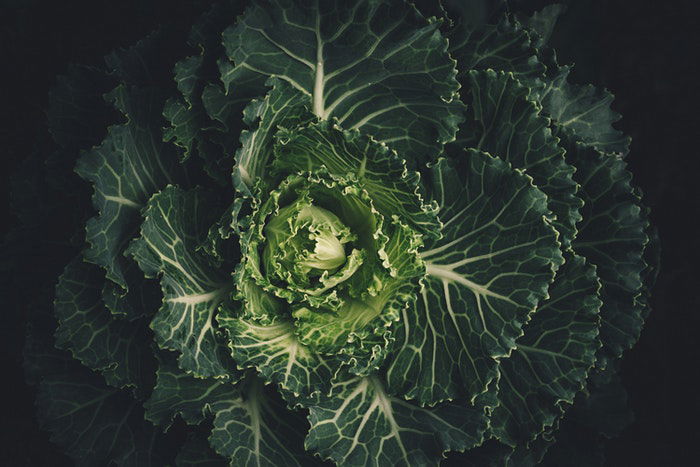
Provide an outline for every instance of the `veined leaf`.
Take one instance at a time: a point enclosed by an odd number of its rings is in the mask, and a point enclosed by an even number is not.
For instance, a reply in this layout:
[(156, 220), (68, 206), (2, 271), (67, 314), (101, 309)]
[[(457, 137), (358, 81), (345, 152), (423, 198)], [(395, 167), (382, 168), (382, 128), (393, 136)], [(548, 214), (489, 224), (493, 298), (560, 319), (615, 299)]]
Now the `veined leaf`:
[(430, 180), (432, 196), (440, 205), (443, 239), (427, 242), (421, 255), (426, 265), (427, 276), (415, 306), (403, 313), (401, 325), (397, 326), (395, 352), (387, 372), (388, 386), (391, 391), (424, 404), (432, 404), (466, 395), (471, 400), (483, 393), (497, 376), (498, 360), (510, 354), (530, 314), (547, 295), (547, 289), (563, 259), (555, 231), (545, 218), (548, 212), (546, 196), (532, 185), (532, 179), (515, 171), (507, 163), (472, 149), (466, 153), (457, 167), (444, 158), (431, 168)]
[(163, 348), (181, 352), (179, 363), (184, 370), (200, 377), (237, 378), (237, 373), (219, 334), (214, 325), (214, 316), (220, 304), (227, 299), (232, 289), (232, 284), (229, 276), (215, 269), (207, 258), (196, 250), (206, 236), (208, 227), (214, 220), (216, 202), (201, 190), (184, 191), (171, 185), (150, 199), (144, 213), (144, 221), (141, 227), (141, 236), (133, 241), (126, 253), (133, 256), (147, 277), (160, 276), (164, 299), (161, 307), (151, 323), (158, 344)]
[(337, 118), (340, 125), (348, 129), (359, 129), (390, 145), (411, 161), (425, 161), (437, 157), (444, 143), (452, 140), (461, 117), (462, 107), (456, 96), (458, 87), (454, 65), (447, 52), (447, 42), (438, 32), (439, 22), (425, 20), (414, 7), (398, 0), (358, 1), (351, 7), (340, 1), (317, 1), (311, 4), (289, 0), (255, 1), (237, 24), (224, 32), (224, 45), (231, 63), (222, 66), (222, 78), (228, 90), (252, 72), (265, 76), (274, 76), (286, 81), (310, 100), (313, 113), (320, 119)]
[(439, 222), (436, 215), (437, 207), (434, 203), (426, 204), (420, 187), (419, 174), (414, 171), (408, 171), (405, 162), (392, 150), (357, 131), (347, 132), (328, 122), (320, 122), (303, 127), (278, 133), (273, 166), (273, 173), (294, 173), (298, 171), (313, 171), (323, 168), (333, 175), (341, 176), (354, 175), (362, 187), (366, 189), (376, 209), (388, 217), (395, 215), (416, 230), (426, 236), (439, 237)]
[(223, 381), (219, 379), (208, 379), (196, 378), (186, 373), (178, 367), (176, 359), (168, 353), (162, 352), (157, 355), (159, 364), (156, 373), (156, 384), (150, 397), (144, 404), (146, 419), (166, 431), (170, 428), (176, 415), (180, 415), (187, 424), (194, 425), (201, 423), (209, 414), (212, 404), (238, 397), (240, 389), (230, 381)]
[(234, 186), (240, 193), (250, 196), (255, 185), (259, 180), (269, 178), (269, 165), (273, 151), (274, 137), (280, 127), (295, 128), (314, 119), (308, 104), (308, 100), (301, 95), (288, 83), (276, 78), (271, 78), (266, 82), (272, 87), (262, 100), (254, 99), (246, 107), (243, 114), (244, 121), (251, 129), (241, 132), (241, 146), (236, 153), (236, 164), (233, 171), (233, 180)]
[(638, 340), (647, 306), (638, 299), (644, 294), (644, 272), (647, 266), (644, 260), (644, 251), (649, 240), (646, 232), (649, 224), (646, 211), (641, 207), (641, 195), (631, 184), (632, 174), (627, 171), (625, 162), (617, 157), (599, 152), (573, 140), (568, 133), (563, 133), (568, 158), (578, 167), (574, 178), (581, 186), (581, 196), (585, 203), (582, 211), (583, 219), (579, 226), (579, 236), (572, 244), (575, 251), (584, 256), (595, 265), (602, 284), (601, 297), (603, 304), (601, 311), (601, 339), (603, 346), (600, 351), (598, 366), (605, 367), (607, 363), (620, 357), (623, 351), (631, 347)]
[(81, 255), (66, 266), (56, 288), (55, 311), (59, 323), (56, 332), (56, 346), (61, 349), (69, 350), (73, 356), (86, 366), (94, 370), (100, 371), (109, 385), (119, 388), (129, 386), (146, 393), (151, 388), (143, 386), (144, 381), (148, 382), (154, 367), (152, 351), (148, 343), (150, 337), (146, 323), (143, 319), (138, 321), (131, 321), (115, 318), (105, 306), (100, 294), (104, 276), (99, 267), (84, 262)]
[(126, 261), (122, 254), (127, 244), (137, 232), (141, 209), (152, 194), (166, 185), (177, 180), (177, 158), (163, 146), (159, 135), (161, 126), (160, 111), (163, 101), (162, 92), (155, 89), (145, 89), (120, 85), (108, 95), (115, 105), (129, 120), (126, 124), (110, 127), (108, 135), (99, 147), (84, 153), (79, 160), (76, 170), (79, 175), (94, 184), (93, 204), (100, 213), (88, 221), (86, 236), (89, 246), (85, 253), (86, 260), (104, 267), (107, 272), (107, 278), (115, 282), (123, 288), (127, 287), (125, 276)]
[(53, 348), (50, 337), (41, 339), (30, 334), (27, 339), (28, 349), (27, 359), (38, 380), (37, 409), (39, 420), (43, 428), (51, 432), (51, 440), (64, 448), (75, 461), (77, 466), (107, 465), (111, 463), (127, 466), (163, 466), (168, 454), (164, 451), (165, 441), (156, 428), (143, 418), (141, 401), (134, 399), (128, 391), (120, 390), (106, 385), (102, 378), (72, 359), (68, 354)]
[(270, 317), (278, 316), (276, 311), (266, 310), (271, 306), (284, 307), (280, 301), (257, 287), (252, 281), (248, 280), (246, 287), (249, 291), (244, 294), (244, 310), (250, 310), (237, 317), (229, 307), (224, 308), (217, 317), (217, 324), (228, 331), (232, 355), (237, 364), (242, 367), (254, 367), (266, 381), (277, 383), (281, 388), (304, 398), (313, 393), (328, 394), (333, 376), (339, 364), (335, 359), (318, 354), (305, 346), (300, 342), (289, 315), (284, 319), (270, 321)]
[(437, 465), (444, 452), (450, 450), (464, 451), (480, 444), (487, 426), (487, 419), (484, 406), (467, 407), (454, 402), (437, 408), (424, 408), (388, 394), (377, 376), (351, 379), (337, 385), (331, 398), (321, 400), (318, 405), (310, 407), (309, 419), (311, 427), (305, 443), (306, 448), (316, 452), (324, 458), (330, 459), (339, 465), (359, 465), (372, 466), (395, 465)]
[(214, 425), (209, 441), (217, 453), (231, 459), (231, 465), (250, 465), (264, 467), (315, 465), (314, 460), (307, 457), (303, 450), (303, 434), (308, 430), (308, 425), (301, 415), (289, 410), (280, 398), (264, 388), (262, 381), (251, 375), (245, 381), (240, 397), (214, 403), (211, 408), (215, 414)]
[(501, 441), (513, 447), (527, 445), (539, 434), (552, 426), (563, 413), (564, 404), (573, 404), (575, 395), (584, 388), (588, 372), (595, 362), (595, 356), (600, 344), (598, 337), (600, 322), (598, 314), (601, 302), (597, 295), (600, 285), (593, 267), (581, 257), (567, 254), (565, 263), (558, 271), (555, 280), (549, 290), (550, 297), (539, 305), (530, 322), (523, 327), (524, 334), (516, 342), (517, 347), (508, 358), (500, 361), (499, 405), (494, 409), (491, 419), (491, 432)]
[(572, 178), (575, 169), (565, 161), (564, 150), (557, 144), (559, 139), (552, 135), (549, 119), (540, 115), (541, 107), (529, 99), (530, 90), (517, 82), (511, 73), (488, 71), (470, 71), (466, 77), (469, 83), (469, 109), (466, 122), (460, 127), (455, 149), (460, 152), (466, 147), (480, 149), (504, 160), (531, 176), (535, 185), (548, 196), (548, 207), (556, 217), (552, 223), (560, 233), (560, 240), (564, 246), (569, 245), (576, 232), (575, 224), (581, 219), (579, 210), (583, 203), (577, 195), (577, 185)]

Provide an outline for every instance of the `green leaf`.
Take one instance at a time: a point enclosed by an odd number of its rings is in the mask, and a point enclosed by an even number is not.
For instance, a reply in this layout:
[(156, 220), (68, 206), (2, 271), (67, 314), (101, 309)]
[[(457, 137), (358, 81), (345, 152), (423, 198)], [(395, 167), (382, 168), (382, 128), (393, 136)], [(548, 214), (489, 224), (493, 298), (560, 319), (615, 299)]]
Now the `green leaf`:
[(516, 342), (517, 347), (507, 359), (503, 359), (500, 364), (499, 405), (494, 409), (491, 419), (491, 431), (499, 440), (511, 446), (526, 445), (547, 428), (552, 426), (561, 415), (565, 404), (573, 404), (575, 395), (584, 388), (589, 369), (594, 365), (596, 352), (600, 346), (598, 334), (600, 320), (598, 314), (601, 302), (597, 295), (600, 285), (593, 266), (587, 264), (582, 257), (566, 254), (566, 263), (562, 266), (549, 290), (549, 298), (541, 303), (531, 320), (523, 329), (524, 334)]
[(273, 173), (285, 175), (302, 171), (312, 171), (323, 168), (333, 175), (342, 176), (353, 174), (359, 183), (368, 193), (376, 209), (386, 217), (397, 216), (405, 223), (424, 235), (434, 237), (439, 236), (439, 221), (436, 214), (437, 206), (433, 203), (425, 204), (417, 172), (407, 170), (405, 161), (386, 146), (378, 143), (371, 138), (357, 131), (344, 131), (337, 126), (325, 121), (303, 127), (280, 131), (277, 136), (273, 166)]
[(251, 195), (256, 183), (268, 176), (269, 164), (273, 151), (274, 137), (280, 127), (287, 128), (296, 128), (312, 120), (313, 115), (304, 96), (300, 94), (287, 82), (271, 77), (266, 83), (272, 87), (263, 99), (254, 99), (246, 107), (243, 113), (244, 122), (249, 126), (250, 130), (243, 130), (241, 134), (241, 146), (236, 153), (236, 162), (233, 173), (233, 182), (236, 189), (245, 195)]
[(484, 70), (491, 69), (513, 73), (518, 80), (530, 82), (544, 76), (546, 68), (538, 59), (537, 50), (528, 32), (518, 23), (505, 18), (496, 24), (481, 24), (476, 27), (471, 27), (468, 20), (463, 21), (447, 34), (450, 41), (450, 53), (457, 61), (459, 76), (463, 86), (462, 94), (469, 89), (465, 80), (471, 70)]
[(137, 262), (147, 277), (160, 276), (163, 295), (163, 304), (151, 323), (158, 344), (161, 348), (180, 351), (179, 365), (182, 369), (196, 376), (237, 379), (238, 375), (231, 361), (221, 336), (214, 323), (214, 316), (220, 304), (229, 297), (233, 285), (229, 276), (213, 267), (212, 262), (196, 249), (202, 243), (217, 211), (213, 197), (198, 189), (187, 191), (169, 185), (150, 199), (144, 213), (144, 221), (141, 227), (141, 236), (132, 242), (127, 251)]
[(212, 404), (212, 409), (215, 414), (214, 425), (209, 441), (217, 453), (231, 459), (231, 465), (251, 465), (268, 467), (313, 465), (315, 463), (303, 452), (303, 435), (308, 429), (308, 425), (299, 414), (289, 411), (277, 395), (266, 390), (263, 386), (262, 381), (253, 376), (248, 376), (240, 397)]
[(135, 262), (128, 262), (124, 271), (127, 286), (126, 290), (112, 281), (103, 280), (102, 289), (102, 300), (112, 315), (117, 318), (133, 321), (145, 317), (152, 317), (157, 310), (162, 298), (160, 288), (157, 282), (144, 278), (142, 272)]
[(82, 154), (75, 169), (80, 176), (94, 185), (93, 203), (99, 214), (87, 222), (86, 237), (89, 246), (85, 254), (86, 260), (105, 268), (108, 278), (123, 288), (127, 287), (125, 272), (127, 261), (122, 254), (127, 244), (136, 233), (141, 218), (140, 211), (152, 194), (169, 183), (173, 183), (179, 178), (176, 156), (163, 145), (160, 135), (162, 125), (160, 115), (163, 102), (162, 92), (151, 88), (139, 88), (120, 85), (107, 96), (116, 108), (128, 118), (125, 124), (110, 127), (107, 136), (100, 146)]
[(239, 391), (237, 387), (229, 381), (196, 378), (184, 372), (179, 368), (176, 360), (170, 353), (157, 353), (159, 364), (156, 374), (157, 378), (156, 384), (150, 397), (144, 404), (146, 419), (166, 431), (170, 428), (176, 415), (180, 415), (185, 422), (191, 425), (196, 425), (202, 422), (209, 414), (212, 404), (238, 397)]
[(472, 400), (485, 391), (498, 374), (498, 360), (509, 355), (529, 316), (547, 295), (547, 289), (563, 259), (556, 232), (546, 220), (547, 197), (532, 185), (532, 178), (513, 170), (506, 162), (471, 149), (457, 162), (440, 159), (430, 170), (428, 180), (432, 196), (440, 205), (443, 239), (427, 242), (421, 255), (426, 265), (427, 275), (415, 306), (405, 312), (396, 332), (396, 346), (387, 374), (389, 390), (425, 405), (465, 396)]
[(556, 125), (569, 131), (584, 144), (602, 152), (615, 153), (626, 155), (629, 151), (631, 138), (613, 127), (614, 123), (620, 120), (621, 115), (611, 109), (611, 104), (615, 96), (605, 89), (599, 89), (591, 85), (581, 85), (569, 83), (568, 78), (571, 71), (571, 66), (562, 66), (555, 69), (550, 73), (551, 77), (545, 80), (543, 89), (539, 91), (539, 100), (546, 114), (553, 120)]
[(104, 275), (99, 267), (83, 262), (80, 256), (67, 265), (56, 286), (55, 312), (58, 322), (55, 336), (57, 348), (70, 351), (73, 356), (86, 366), (102, 373), (108, 385), (120, 388), (129, 386), (139, 388), (140, 392), (147, 392), (150, 388), (145, 386), (151, 377), (154, 366), (154, 361), (149, 343), (150, 337), (145, 321), (130, 321), (114, 318), (101, 299), (101, 287), (104, 281)]
[(164, 450), (164, 440), (152, 424), (144, 420), (141, 402), (131, 397), (129, 392), (107, 386), (101, 377), (79, 364), (68, 355), (51, 347), (51, 338), (38, 341), (31, 337), (28, 358), (39, 379), (37, 398), (37, 413), (42, 428), (51, 432), (51, 441), (64, 448), (66, 453), (73, 458), (78, 466), (108, 465), (112, 463), (127, 466), (161, 466), (167, 463), (167, 455)]
[(412, 6), (398, 0), (360, 1), (352, 8), (339, 1), (313, 3), (285, 0), (256, 1), (238, 22), (224, 32), (224, 45), (231, 62), (222, 68), (222, 77), (227, 89), (239, 81), (248, 79), (251, 73), (266, 76), (274, 76), (287, 82), (310, 100), (313, 113), (320, 119), (337, 118), (340, 125), (348, 129), (359, 129), (392, 146), (411, 162), (431, 160), (439, 154), (443, 144), (452, 140), (461, 117), (462, 105), (458, 102), (454, 63), (447, 53), (447, 41), (439, 34), (437, 21), (426, 21)]
[(352, 379), (339, 384), (334, 390), (331, 398), (323, 399), (315, 406), (310, 407), (309, 419), (311, 428), (306, 439), (306, 448), (340, 465), (362, 465), (371, 466), (394, 465), (437, 465), (445, 452), (452, 450), (464, 451), (480, 444), (487, 426), (487, 419), (483, 406), (468, 407), (453, 403), (434, 408), (423, 408), (387, 393), (377, 376)]
[(255, 367), (259, 375), (267, 381), (278, 384), (281, 388), (305, 399), (314, 393), (327, 394), (339, 362), (329, 363), (333, 358), (320, 355), (305, 346), (299, 341), (289, 315), (285, 319), (269, 320), (282, 314), (280, 310), (269, 310), (270, 307), (283, 308), (282, 302), (255, 285), (253, 281), (243, 279), (247, 292), (243, 294), (244, 300), (244, 311), (242, 316), (237, 316), (228, 307), (223, 309), (216, 318), (220, 327), (228, 331), (232, 356), (239, 366), (247, 368)]
[(181, 95), (167, 100), (163, 114), (170, 124), (164, 131), (164, 139), (172, 142), (180, 148), (183, 160), (195, 153), (203, 160), (206, 172), (221, 185), (228, 185), (232, 162), (230, 155), (237, 148), (239, 134), (242, 129), (241, 116), (244, 107), (251, 98), (259, 96), (265, 92), (264, 79), (257, 82), (237, 83), (235, 93), (225, 93), (219, 83), (219, 73), (215, 63), (222, 54), (221, 33), (242, 10), (242, 5), (237, 2), (218, 2), (198, 18), (191, 30), (188, 42), (191, 47), (199, 50), (199, 54), (182, 59), (175, 66), (175, 80)]
[(582, 211), (583, 219), (579, 226), (579, 235), (572, 245), (575, 251), (597, 266), (597, 273), (602, 283), (601, 294), (603, 305), (600, 312), (602, 321), (601, 332), (602, 348), (598, 366), (605, 367), (608, 361), (619, 358), (623, 351), (631, 347), (637, 341), (643, 325), (643, 315), (647, 308), (639, 299), (644, 293), (643, 275), (647, 266), (644, 260), (644, 250), (649, 240), (646, 232), (649, 225), (645, 210), (641, 206), (641, 196), (631, 183), (632, 174), (627, 171), (625, 162), (616, 157), (598, 152), (579, 143), (575, 143), (571, 137), (565, 135), (567, 156), (577, 168), (575, 179), (581, 186), (580, 195), (585, 203)]
[(548, 207), (557, 218), (552, 222), (561, 235), (560, 240), (565, 246), (569, 245), (576, 232), (575, 224), (582, 218), (579, 211), (583, 201), (576, 195), (577, 185), (573, 180), (574, 167), (566, 163), (563, 150), (558, 145), (558, 139), (551, 134), (549, 119), (540, 115), (541, 107), (529, 99), (530, 90), (515, 80), (512, 73), (488, 71), (472, 71), (467, 74), (469, 97), (466, 102), (471, 105), (467, 114), (467, 119), (461, 128), (455, 144), (460, 152), (464, 147), (472, 147), (499, 157), (532, 177), (535, 185), (548, 196)]

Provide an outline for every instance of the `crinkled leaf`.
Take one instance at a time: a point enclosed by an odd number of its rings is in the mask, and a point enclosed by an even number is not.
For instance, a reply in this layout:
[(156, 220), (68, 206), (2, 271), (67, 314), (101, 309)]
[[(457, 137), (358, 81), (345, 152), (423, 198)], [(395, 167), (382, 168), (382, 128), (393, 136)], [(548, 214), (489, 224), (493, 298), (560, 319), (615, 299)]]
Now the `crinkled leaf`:
[(424, 161), (436, 157), (444, 143), (452, 140), (461, 117), (461, 105), (457, 99), (454, 63), (447, 53), (447, 42), (438, 32), (439, 22), (427, 22), (412, 6), (398, 0), (360, 1), (352, 8), (340, 1), (309, 3), (287, 0), (256, 1), (237, 24), (224, 32), (224, 45), (231, 63), (222, 70), (222, 78), (227, 88), (252, 73), (277, 77), (286, 81), (311, 100), (314, 114), (321, 119), (336, 117), (344, 128), (359, 129), (392, 146), (411, 161)]
[(217, 317), (218, 325), (228, 331), (232, 356), (239, 366), (256, 368), (261, 377), (267, 381), (277, 383), (285, 390), (306, 397), (315, 392), (328, 393), (333, 376), (338, 363), (329, 363), (333, 358), (320, 355), (304, 346), (296, 336), (294, 326), (289, 317), (271, 322), (269, 317), (278, 315), (279, 311), (266, 310), (270, 307), (284, 307), (280, 300), (258, 288), (255, 284), (248, 280), (246, 286), (249, 290), (245, 293), (244, 316), (237, 316), (228, 307), (222, 310)]
[(519, 15), (517, 16), (520, 22), (532, 31), (536, 33), (538, 37), (536, 43), (539, 48), (546, 44), (551, 36), (558, 19), (566, 10), (566, 5), (562, 4), (552, 4), (546, 6), (540, 10), (535, 12), (531, 16)]
[(532, 185), (532, 179), (515, 171), (507, 163), (472, 149), (464, 154), (457, 166), (443, 158), (429, 170), (430, 191), (440, 207), (439, 215), (444, 225), (442, 240), (427, 241), (421, 255), (426, 264), (427, 276), (415, 306), (405, 312), (396, 332), (395, 352), (387, 373), (389, 390), (425, 404), (432, 404), (461, 396), (473, 399), (487, 388), (497, 375), (498, 359), (509, 355), (530, 314), (547, 294), (547, 289), (557, 268), (563, 261), (556, 232), (546, 220), (547, 197)]
[(127, 261), (122, 254), (126, 245), (136, 233), (141, 218), (140, 210), (152, 194), (177, 179), (177, 157), (162, 143), (160, 135), (162, 125), (160, 115), (163, 102), (162, 91), (150, 88), (139, 88), (120, 85), (109, 94), (109, 98), (128, 119), (124, 124), (110, 127), (107, 136), (100, 146), (82, 154), (76, 167), (77, 174), (94, 184), (93, 203), (99, 214), (87, 222), (86, 237), (89, 246), (85, 253), (86, 260), (104, 267), (107, 272), (107, 278), (126, 288), (125, 270)]
[(602, 283), (601, 296), (603, 303), (601, 310), (601, 340), (603, 345), (598, 366), (605, 367), (607, 360), (619, 358), (623, 351), (631, 347), (637, 340), (641, 331), (645, 306), (637, 300), (643, 292), (643, 273), (646, 267), (643, 255), (648, 239), (646, 233), (648, 222), (645, 211), (641, 206), (640, 195), (631, 184), (632, 174), (627, 171), (625, 163), (619, 158), (601, 153), (566, 138), (567, 156), (577, 168), (575, 179), (581, 186), (580, 195), (584, 201), (583, 218), (579, 225), (579, 235), (572, 245), (575, 251), (597, 266), (597, 273)]
[(507, 359), (503, 359), (500, 364), (499, 405), (494, 409), (491, 420), (491, 432), (503, 442), (514, 447), (521, 444), (526, 445), (548, 427), (552, 426), (563, 411), (563, 403), (572, 404), (576, 394), (584, 388), (588, 372), (595, 362), (595, 356), (600, 344), (598, 339), (599, 319), (598, 312), (602, 302), (598, 297), (599, 282), (595, 274), (595, 268), (585, 262), (584, 258), (567, 254), (565, 264), (560, 268), (554, 281), (549, 290), (549, 298), (539, 305), (531, 320), (523, 329), (524, 334), (516, 342), (517, 347)]
[(280, 127), (295, 128), (311, 120), (313, 116), (308, 105), (308, 101), (292, 87), (289, 83), (272, 77), (268, 82), (272, 87), (263, 99), (252, 100), (244, 110), (244, 121), (251, 129), (241, 132), (241, 146), (236, 153), (236, 163), (233, 173), (233, 182), (236, 189), (245, 195), (251, 195), (254, 187), (259, 180), (268, 176), (269, 165), (273, 151), (274, 136)]
[(275, 147), (274, 174), (285, 174), (308, 170), (316, 170), (323, 168), (332, 174), (342, 176), (353, 174), (364, 189), (366, 189), (376, 209), (386, 216), (397, 215), (402, 221), (424, 235), (435, 237), (439, 236), (439, 222), (436, 215), (437, 208), (434, 204), (424, 204), (418, 173), (406, 170), (406, 163), (393, 151), (361, 133), (344, 131), (328, 122), (320, 122), (301, 128), (278, 132), (278, 143)]
[(394, 397), (387, 393), (377, 376), (355, 378), (341, 383), (334, 389), (332, 397), (320, 401), (318, 405), (310, 407), (309, 419), (311, 427), (305, 442), (306, 448), (340, 465), (361, 465), (372, 466), (395, 465), (437, 465), (445, 452), (452, 450), (464, 451), (480, 444), (487, 426), (487, 419), (483, 406), (469, 407), (453, 402), (438, 408), (425, 408), (417, 406), (401, 398)]
[(56, 288), (55, 311), (59, 323), (56, 332), (56, 347), (67, 350), (84, 365), (94, 370), (101, 372), (108, 384), (120, 388), (127, 386), (134, 387), (147, 392), (150, 388), (143, 386), (149, 382), (154, 366), (152, 352), (147, 342), (151, 339), (145, 320), (131, 321), (114, 318), (101, 299), (101, 287), (105, 278), (99, 267), (82, 261), (82, 257), (78, 257), (66, 266)]
[(537, 57), (537, 50), (528, 32), (518, 23), (505, 18), (496, 24), (481, 24), (476, 27), (470, 27), (468, 20), (459, 24), (447, 34), (450, 44), (450, 52), (457, 61), (458, 71), (463, 87), (461, 94), (470, 89), (465, 81), (468, 72), (472, 70), (483, 70), (492, 69), (500, 71), (511, 72), (519, 80), (535, 80), (543, 76), (546, 69)]
[(68, 355), (51, 347), (51, 338), (40, 341), (30, 338), (33, 345), (29, 346), (27, 357), (38, 376), (39, 384), (37, 399), (38, 417), (43, 428), (51, 432), (51, 440), (64, 448), (79, 466), (107, 465), (111, 463), (127, 466), (163, 466), (167, 457), (163, 449), (164, 445), (157, 429), (144, 419), (140, 401), (133, 399), (128, 392), (107, 386), (101, 377), (79, 364)]
[(614, 123), (621, 119), (621, 115), (611, 109), (611, 104), (614, 97), (609, 91), (597, 88), (591, 85), (582, 85), (570, 83), (568, 79), (571, 70), (570, 66), (562, 66), (552, 72), (550, 77), (544, 82), (544, 87), (539, 93), (539, 100), (545, 112), (555, 123), (558, 127), (566, 129), (586, 145), (600, 151), (625, 155), (629, 152), (631, 138), (613, 127)]
[(180, 415), (185, 422), (191, 425), (200, 424), (210, 412), (212, 404), (237, 397), (239, 393), (238, 388), (229, 381), (196, 378), (182, 371), (178, 366), (176, 359), (168, 353), (158, 353), (159, 366), (156, 372), (157, 379), (156, 384), (150, 397), (144, 404), (146, 419), (159, 426), (165, 431), (171, 426), (176, 415)]
[(579, 211), (583, 201), (576, 195), (577, 185), (573, 180), (574, 167), (566, 163), (563, 149), (558, 146), (558, 139), (552, 135), (548, 119), (540, 115), (541, 107), (527, 98), (531, 91), (516, 80), (511, 73), (488, 71), (470, 71), (466, 77), (469, 83), (467, 120), (461, 127), (455, 144), (460, 151), (465, 147), (476, 148), (505, 160), (514, 167), (523, 170), (532, 177), (535, 185), (548, 196), (548, 207), (557, 218), (552, 222), (561, 235), (560, 240), (566, 247), (574, 237), (576, 230), (575, 225), (581, 218)]
[(218, 454), (230, 459), (232, 465), (253, 465), (265, 467), (312, 465), (316, 463), (303, 452), (303, 435), (308, 429), (308, 424), (301, 415), (290, 411), (279, 397), (265, 388), (260, 380), (250, 375), (246, 381), (240, 397), (220, 401), (213, 404), (212, 409), (215, 414), (213, 431), (209, 439), (210, 444)]
[(133, 256), (147, 277), (160, 276), (164, 299), (161, 307), (151, 323), (158, 344), (161, 348), (180, 351), (179, 365), (183, 369), (199, 377), (237, 378), (237, 373), (214, 323), (214, 316), (218, 307), (228, 296), (231, 290), (230, 277), (212, 267), (211, 262), (196, 248), (202, 243), (215, 216), (217, 204), (213, 197), (200, 190), (185, 191), (169, 185), (150, 199), (144, 213), (144, 221), (141, 227), (141, 236), (132, 242), (127, 252)]

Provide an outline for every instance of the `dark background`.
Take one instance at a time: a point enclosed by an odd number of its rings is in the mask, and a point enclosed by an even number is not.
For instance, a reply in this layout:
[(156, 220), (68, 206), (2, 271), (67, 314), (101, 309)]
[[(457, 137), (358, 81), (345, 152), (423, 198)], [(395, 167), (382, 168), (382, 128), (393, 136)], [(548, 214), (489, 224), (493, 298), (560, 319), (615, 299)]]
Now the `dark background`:
[[(607, 87), (617, 96), (613, 107), (625, 117), (617, 126), (634, 139), (628, 160), (636, 184), (644, 190), (646, 204), (652, 208), (652, 221), (659, 229), (662, 245), (662, 267), (653, 297), (653, 309), (638, 344), (623, 359), (621, 374), (637, 419), (621, 436), (607, 443), (606, 455), (608, 466), (633, 466), (697, 465), (700, 430), (699, 389), (700, 349), (700, 247), (700, 176), (697, 85), (698, 21), (689, 1), (573, 1), (565, 20), (566, 34), (555, 37), (562, 63), (577, 61), (575, 79)], [(2, 176), (0, 202), (3, 235), (11, 228), (13, 217), (8, 206), (11, 173), (33, 150), (52, 144), (46, 132), (45, 115), (49, 90), (70, 63), (99, 64), (103, 56), (115, 48), (130, 45), (161, 24), (188, 25), (205, 6), (205, 2), (192, 0), (118, 1), (79, 1), (0, 0), (0, 172)], [(34, 418), (34, 389), (25, 385), (21, 366), (25, 316), (4, 306), (0, 323), (0, 387), (3, 394), (0, 410), (0, 465), (62, 466), (72, 464), (48, 440), (48, 434), (40, 430)], [(41, 257), (30, 257), (25, 267), (42, 269)]]

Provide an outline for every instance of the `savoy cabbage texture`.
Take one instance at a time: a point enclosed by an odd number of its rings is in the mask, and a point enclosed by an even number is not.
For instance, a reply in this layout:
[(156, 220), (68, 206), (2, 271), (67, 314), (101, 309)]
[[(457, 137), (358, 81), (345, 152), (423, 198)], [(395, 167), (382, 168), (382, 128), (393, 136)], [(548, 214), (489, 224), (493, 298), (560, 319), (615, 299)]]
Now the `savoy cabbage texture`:
[[(106, 57), (103, 66), (73, 66), (53, 89), (48, 119), (62, 158), (92, 189), (93, 212), (74, 238), (82, 252), (67, 264), (56, 285), (52, 317), (30, 323), (25, 366), (28, 380), (38, 386), (38, 417), (55, 441), (80, 465), (437, 465), (523, 465), (572, 463), (595, 463), (599, 433), (611, 438), (631, 419), (616, 373), (619, 359), (639, 338), (657, 268), (656, 236), (625, 162), (631, 140), (616, 129), (610, 92), (571, 81), (571, 65), (560, 65), (548, 40), (563, 8), (554, 5), (527, 16), (505, 2), (406, 2), (402, 0), (254, 0), (250, 5), (221, 1), (195, 20), (186, 42), (173, 54), (177, 33), (164, 29)], [(67, 200), (83, 194), (83, 189), (66, 183)]]

